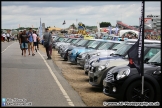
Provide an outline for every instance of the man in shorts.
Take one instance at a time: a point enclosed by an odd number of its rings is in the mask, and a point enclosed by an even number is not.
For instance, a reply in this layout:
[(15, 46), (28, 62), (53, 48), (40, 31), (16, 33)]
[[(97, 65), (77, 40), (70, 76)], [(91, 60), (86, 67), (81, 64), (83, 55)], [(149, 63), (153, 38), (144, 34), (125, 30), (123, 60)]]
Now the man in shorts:
[(20, 36), (19, 40), (22, 51), (22, 56), (23, 54), (25, 58), (26, 56), (26, 51), (28, 48), (28, 37), (25, 29), (20, 35)]
[(28, 37), (28, 51), (30, 56), (30, 48), (32, 52), (32, 56), (36, 55), (34, 54), (33, 41), (33, 37), (32, 28), (29, 28), (29, 32), (27, 33)]

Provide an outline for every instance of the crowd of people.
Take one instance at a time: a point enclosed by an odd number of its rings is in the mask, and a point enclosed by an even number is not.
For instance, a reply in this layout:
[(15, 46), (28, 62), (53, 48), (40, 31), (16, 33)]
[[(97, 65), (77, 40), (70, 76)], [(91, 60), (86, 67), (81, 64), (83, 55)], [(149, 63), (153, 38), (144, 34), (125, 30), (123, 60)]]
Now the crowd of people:
[(28, 32), (25, 30), (19, 32), (17, 36), (18, 41), (19, 39), (20, 48), (22, 51), (22, 56), (26, 57), (26, 51), (28, 48), (28, 56), (29, 54), (30, 56), (31, 52), (33, 57), (35, 55), (34, 50), (35, 48), (36, 53), (38, 49), (39, 51), (39, 43), (40, 39), (37, 33), (35, 32), (37, 31), (33, 31), (32, 28), (31, 29), (30, 27)]
[[(36, 53), (38, 49), (39, 51), (39, 46), (40, 40), (39, 36), (36, 31), (35, 31), (31, 28), (30, 27), (28, 31), (25, 29), (19, 32), (16, 36), (14, 34), (14, 38), (19, 41), (19, 43), (21, 51), (21, 55), (25, 57), (26, 57), (27, 49), (28, 51), (28, 55), (30, 55), (34, 56), (35, 55), (35, 51)], [(46, 53), (48, 58), (47, 59), (49, 60), (53, 58), (51, 58), (52, 54), (52, 46), (53, 40), (52, 35), (49, 31), (47, 27), (45, 30), (44, 36), (43, 34), (44, 46), (46, 49)], [(3, 42), (8, 41), (6, 42), (10, 42), (11, 39), (12, 41), (12, 37), (13, 37), (10, 32), (11, 32), (11, 30), (7, 30), (7, 33), (2, 32), (1, 37), (1, 41)]]
[(2, 32), (1, 39), (1, 41), (6, 42), (4, 41), (10, 42), (12, 35), (11, 34), (11, 30), (7, 30), (7, 33)]

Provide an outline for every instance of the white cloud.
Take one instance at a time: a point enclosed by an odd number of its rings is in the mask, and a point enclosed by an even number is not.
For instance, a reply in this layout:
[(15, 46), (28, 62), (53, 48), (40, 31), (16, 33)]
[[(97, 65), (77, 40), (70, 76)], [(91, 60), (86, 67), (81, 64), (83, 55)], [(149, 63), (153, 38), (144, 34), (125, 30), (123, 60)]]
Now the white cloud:
[[(62, 28), (64, 27), (62, 24), (65, 19), (66, 22), (65, 27), (69, 27), (72, 23), (76, 24), (76, 19), (78, 19), (77, 23), (78, 22), (82, 22), (86, 25), (90, 26), (94, 26), (97, 25), (97, 22), (109, 22), (113, 25), (116, 25), (116, 20), (121, 20), (125, 23), (129, 25), (137, 25), (139, 24), (139, 20), (141, 7), (141, 3), (139, 2), (69, 2), (65, 3), (61, 2), (62, 3), (54, 2), (12, 2), (14, 3), (9, 2), (5, 3), (6, 2), (2, 2), (2, 28), (17, 28), (19, 24), (22, 26), (30, 27), (33, 25), (34, 27), (38, 27), (40, 22), (40, 18), (42, 19), (42, 23), (45, 23), (46, 27), (49, 26), (54, 26)], [(147, 2), (145, 6), (145, 15), (151, 14), (156, 15), (160, 15), (160, 2)]]

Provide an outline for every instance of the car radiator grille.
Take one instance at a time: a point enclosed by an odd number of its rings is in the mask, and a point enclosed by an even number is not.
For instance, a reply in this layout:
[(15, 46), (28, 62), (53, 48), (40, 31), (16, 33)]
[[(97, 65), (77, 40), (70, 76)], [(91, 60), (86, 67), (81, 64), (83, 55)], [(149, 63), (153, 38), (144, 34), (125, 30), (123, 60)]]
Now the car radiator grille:
[(110, 82), (115, 79), (114, 78), (114, 77), (112, 73), (108, 72), (106, 78), (107, 81)]

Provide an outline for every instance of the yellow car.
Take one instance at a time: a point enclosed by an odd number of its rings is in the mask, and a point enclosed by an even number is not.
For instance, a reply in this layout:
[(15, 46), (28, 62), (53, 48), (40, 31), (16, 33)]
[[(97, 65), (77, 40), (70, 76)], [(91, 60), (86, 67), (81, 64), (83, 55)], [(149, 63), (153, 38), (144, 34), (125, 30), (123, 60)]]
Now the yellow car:
[(84, 37), (84, 39), (95, 39), (95, 37), (87, 35), (83, 35)]

